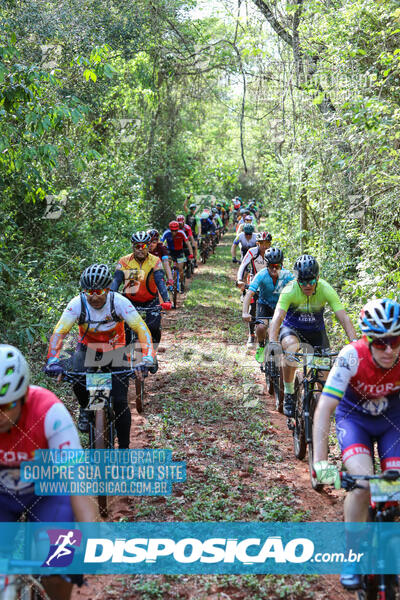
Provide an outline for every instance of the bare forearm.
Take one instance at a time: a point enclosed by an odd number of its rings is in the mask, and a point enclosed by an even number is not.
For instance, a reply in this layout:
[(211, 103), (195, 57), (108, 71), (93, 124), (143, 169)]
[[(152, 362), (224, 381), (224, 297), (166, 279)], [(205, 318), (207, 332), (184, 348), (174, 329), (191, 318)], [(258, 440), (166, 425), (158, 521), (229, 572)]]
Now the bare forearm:
[(71, 496), (71, 504), (76, 522), (95, 522), (100, 521), (100, 516), (99, 516), (97, 499), (93, 497), (87, 496)]
[(345, 311), (339, 311), (335, 314), (341, 324), (349, 340), (352, 341), (353, 339), (357, 339), (357, 333), (353, 325), (353, 324), (348, 315)]
[(323, 460), (327, 460), (328, 456), (328, 449), (331, 415), (338, 404), (322, 394), (317, 405), (314, 417), (313, 428), (313, 437), (314, 463)]
[(250, 290), (248, 290), (244, 298), (243, 303), (243, 308), (242, 313), (245, 314), (249, 313), (249, 309), (252, 297), (254, 296), (254, 292)]

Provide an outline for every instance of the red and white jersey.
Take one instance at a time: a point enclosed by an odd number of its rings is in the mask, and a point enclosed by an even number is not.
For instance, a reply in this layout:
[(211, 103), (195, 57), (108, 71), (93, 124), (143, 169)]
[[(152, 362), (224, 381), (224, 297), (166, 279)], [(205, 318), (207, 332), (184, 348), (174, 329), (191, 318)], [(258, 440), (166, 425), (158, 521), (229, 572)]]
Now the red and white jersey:
[(264, 260), (264, 257), (260, 254), (258, 245), (249, 249), (245, 255), (242, 261), (238, 271), (237, 277), (237, 281), (243, 281), (244, 274), (246, 269), (246, 267), (250, 265), (251, 271), (251, 275), (253, 276), (263, 269), (266, 268), (266, 264)]
[(31, 482), (19, 482), (19, 469), (21, 462), (33, 460), (35, 450), (42, 449), (81, 449), (78, 433), (71, 416), (62, 402), (50, 391), (38, 386), (29, 386), (27, 398), (23, 404), (18, 422), (8, 431), (0, 434), (0, 487), (17, 490), (32, 486)]
[(188, 224), (184, 224), (183, 228), (181, 228), (186, 234), (188, 238), (193, 237), (192, 229), (191, 228)]

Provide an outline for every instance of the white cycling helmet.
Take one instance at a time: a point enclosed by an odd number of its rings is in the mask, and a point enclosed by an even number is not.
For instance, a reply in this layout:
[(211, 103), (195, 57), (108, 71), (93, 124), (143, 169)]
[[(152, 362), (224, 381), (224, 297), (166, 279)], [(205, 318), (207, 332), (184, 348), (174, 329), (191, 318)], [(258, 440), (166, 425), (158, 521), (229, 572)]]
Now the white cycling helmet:
[(21, 352), (16, 348), (10, 345), (4, 344), (0, 344), (0, 406), (19, 399), (24, 396), (28, 387), (30, 374), (27, 362)]
[(365, 305), (361, 311), (359, 321), (359, 326), (364, 334), (373, 337), (379, 337), (400, 335), (400, 304), (392, 299), (385, 298), (372, 300)]

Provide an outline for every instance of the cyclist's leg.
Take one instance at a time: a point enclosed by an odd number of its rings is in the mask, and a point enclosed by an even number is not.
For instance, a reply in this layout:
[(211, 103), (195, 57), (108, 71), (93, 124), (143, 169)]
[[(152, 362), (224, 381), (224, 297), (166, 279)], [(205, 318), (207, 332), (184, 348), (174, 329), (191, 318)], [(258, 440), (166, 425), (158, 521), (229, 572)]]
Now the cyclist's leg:
[[(295, 353), (299, 351), (300, 345), (300, 340), (296, 331), (287, 327), (281, 327), (280, 334), (280, 341), (284, 352)], [(283, 357), (283, 374), (285, 389), (290, 393), (294, 393), (294, 381), (296, 370), (298, 366), (297, 362), (286, 357)], [(289, 385), (293, 385), (293, 390), (289, 389)]]
[[(73, 384), (72, 389), (79, 403), (80, 408), (78, 422), (78, 429), (82, 432), (89, 432), (89, 411), (84, 410), (89, 400), (89, 394), (86, 388), (86, 383), (84, 377), (82, 380)], [(79, 372), (85, 371), (87, 367), (86, 365), (87, 351), (86, 347), (82, 344), (78, 344), (77, 350), (72, 357), (72, 370)]]
[[(127, 398), (128, 392), (129, 379), (120, 377), (117, 375), (112, 376), (112, 383), (113, 399), (115, 422), (115, 427), (118, 440), (119, 449), (128, 449), (130, 441), (131, 417), (131, 413)], [(118, 370), (118, 366), (114, 369)]]
[(274, 310), (270, 306), (266, 304), (261, 304), (258, 300), (257, 304), (256, 317), (256, 333), (258, 342), (261, 347), (265, 345), (267, 334), (268, 327), (266, 322), (262, 318), (273, 316)]

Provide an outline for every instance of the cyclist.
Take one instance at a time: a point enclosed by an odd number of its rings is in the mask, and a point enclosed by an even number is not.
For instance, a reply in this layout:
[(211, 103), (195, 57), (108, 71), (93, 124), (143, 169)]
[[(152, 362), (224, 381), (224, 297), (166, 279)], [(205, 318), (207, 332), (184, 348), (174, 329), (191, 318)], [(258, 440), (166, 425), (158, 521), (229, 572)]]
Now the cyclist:
[[(191, 228), (185, 221), (185, 215), (177, 215), (176, 220), (179, 224), (179, 228), (185, 232), (188, 239), (193, 249), (194, 259), (196, 262), (197, 258), (197, 243), (194, 237), (193, 232)], [(189, 252), (186, 246), (184, 250), (186, 259), (187, 261), (188, 259)]]
[(250, 269), (251, 279), (262, 269), (264, 269), (266, 265), (264, 259), (265, 253), (271, 246), (272, 235), (267, 231), (256, 233), (256, 247), (250, 248), (244, 257), (240, 265), (237, 276), (237, 285), (243, 292), (245, 288), (244, 276), (247, 269)]
[[(289, 283), (282, 291), (271, 323), (268, 349), (269, 353), (278, 354), (282, 346), (284, 351), (297, 352), (301, 343), (305, 343), (313, 347), (329, 348), (329, 343), (326, 333), (323, 315), (325, 305), (329, 304), (350, 340), (356, 339), (356, 333), (354, 327), (343, 306), (335, 290), (324, 280), (319, 278), (319, 266), (317, 261), (312, 255), (301, 255), (294, 264), (294, 271), (297, 279)], [(287, 359), (283, 367), (284, 379), (284, 414), (288, 417), (293, 417), (295, 406), (294, 381), (297, 364)]]
[[(348, 472), (354, 475), (372, 475), (374, 471), (374, 441), (377, 441), (382, 471), (390, 469), (400, 470), (400, 439), (398, 434), (400, 427), (400, 304), (393, 300), (385, 298), (369, 301), (360, 313), (359, 326), (363, 335), (361, 340), (354, 341), (343, 348), (329, 374), (315, 412), (313, 429), (314, 469), (319, 482), (340, 488), (340, 476), (335, 466), (328, 463), (328, 440), (331, 414), (336, 410), (336, 431), (342, 454), (342, 460)], [(369, 491), (367, 482), (358, 481), (362, 488), (347, 493), (344, 505), (344, 519), (348, 522), (360, 522), (368, 520)], [(361, 586), (361, 575), (345, 573), (340, 578), (345, 588), (356, 589)]]
[(172, 260), (178, 265), (181, 287), (180, 293), (184, 293), (184, 285), (183, 283), (184, 279), (183, 266), (186, 260), (184, 254), (183, 248), (185, 244), (189, 251), (189, 259), (194, 258), (192, 248), (185, 232), (181, 230), (178, 222), (174, 220), (169, 223), (169, 229), (165, 231), (162, 237), (162, 242), (165, 242), (168, 248)]
[[(94, 264), (85, 269), (80, 278), (80, 286), (83, 291), (69, 302), (54, 330), (50, 340), (45, 373), (51, 376), (61, 376), (64, 369), (64, 361), (59, 361), (64, 339), (75, 323), (79, 324), (79, 335), (77, 347), (72, 359), (72, 367), (74, 371), (82, 371), (90, 367), (106, 368), (108, 372), (121, 369), (121, 362), (125, 365), (124, 352), (126, 348), (124, 322), (137, 334), (142, 351), (142, 359), (135, 367), (138, 378), (145, 376), (149, 367), (154, 365), (152, 341), (150, 331), (129, 300), (121, 295), (110, 290), (113, 278), (107, 266), (103, 264)], [(131, 420), (131, 414), (127, 402), (128, 380), (113, 376), (112, 381), (116, 431), (120, 448), (129, 448), (129, 439)], [(81, 407), (77, 428), (86, 433), (89, 428), (89, 413), (85, 410), (90, 396), (83, 381), (75, 384), (73, 389)]]
[[(69, 412), (55, 394), (42, 387), (29, 385), (30, 374), (28, 365), (22, 353), (15, 347), (1, 343), (0, 348), (0, 522), (19, 522), (24, 515), (29, 522), (69, 522), (76, 521), (89, 522), (100, 521), (96, 503), (90, 496), (39, 496), (35, 494), (33, 482), (20, 481), (20, 466), (23, 461), (33, 460), (36, 449), (81, 449), (78, 433)], [(60, 576), (54, 576), (43, 578), (43, 585), (51, 599), (58, 600), (70, 598), (73, 582), (82, 585), (83, 580), (82, 576), (69, 576), (70, 581)]]
[(201, 230), (201, 225), (199, 216), (197, 213), (197, 204), (191, 204), (189, 208), (190, 208), (190, 212), (187, 213), (186, 218), (186, 224), (191, 228), (195, 244), (193, 248), (195, 257), (194, 262), (194, 266), (197, 267), (198, 243), (199, 238)]
[(233, 224), (235, 225), (237, 222), (239, 218), (241, 203), (241, 201), (239, 197), (236, 197), (232, 199), (233, 211)]
[[(164, 273), (160, 259), (149, 252), (150, 235), (145, 231), (140, 231), (132, 234), (131, 240), (132, 244), (132, 254), (124, 256), (119, 259), (111, 286), (111, 290), (117, 292), (122, 283), (123, 285), (122, 293), (132, 304), (144, 320), (151, 334), (155, 355), (161, 338), (161, 309), (170, 310), (172, 306), (164, 280)], [(130, 328), (126, 326), (125, 331), (127, 346), (132, 340)], [(151, 373), (156, 373), (158, 366), (156, 355), (154, 365), (149, 369)], [(160, 306), (158, 293), (163, 300)]]
[(250, 321), (254, 318), (249, 311), (250, 303), (256, 293), (259, 293), (257, 305), (256, 320), (257, 325), (256, 330), (257, 341), (259, 346), (256, 353), (256, 361), (263, 362), (264, 356), (264, 350), (267, 332), (267, 327), (262, 318), (272, 317), (281, 292), (285, 285), (295, 278), (288, 269), (283, 269), (283, 262), (284, 256), (282, 251), (276, 247), (272, 247), (267, 250), (264, 255), (264, 263), (266, 267), (258, 272), (252, 280), (243, 302), (243, 320)]
[(163, 267), (167, 277), (167, 286), (173, 286), (173, 281), (172, 274), (169, 261), (169, 256), (167, 247), (159, 241), (159, 234), (158, 230), (154, 229), (150, 229), (146, 232), (150, 235), (149, 252), (154, 255), (158, 257), (162, 262)]
[(250, 224), (246, 224), (243, 230), (243, 232), (236, 236), (231, 248), (232, 262), (237, 263), (239, 262), (236, 256), (236, 250), (238, 245), (240, 244), (241, 250), (241, 261), (243, 259), (249, 249), (255, 247), (257, 240), (256, 236), (254, 232), (254, 226)]
[(237, 229), (236, 236), (240, 235), (241, 232), (242, 234), (243, 229), (246, 224), (254, 225), (254, 221), (252, 216), (250, 215), (244, 215), (242, 222), (239, 225)]

